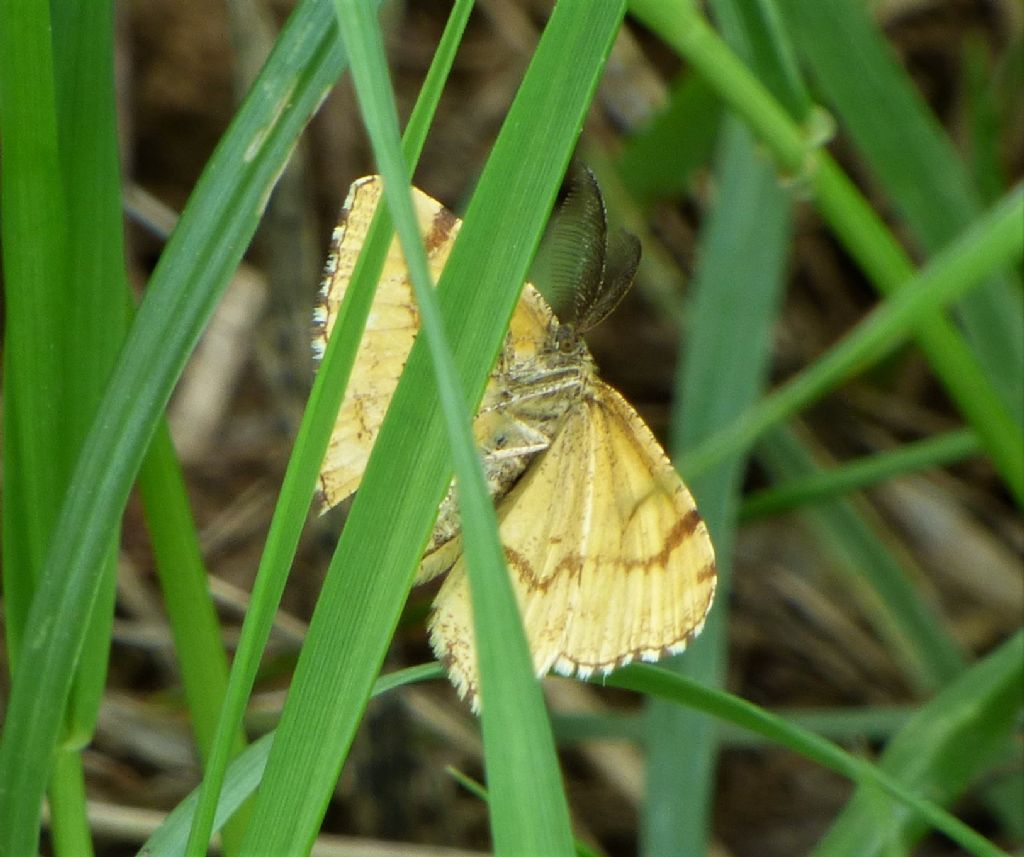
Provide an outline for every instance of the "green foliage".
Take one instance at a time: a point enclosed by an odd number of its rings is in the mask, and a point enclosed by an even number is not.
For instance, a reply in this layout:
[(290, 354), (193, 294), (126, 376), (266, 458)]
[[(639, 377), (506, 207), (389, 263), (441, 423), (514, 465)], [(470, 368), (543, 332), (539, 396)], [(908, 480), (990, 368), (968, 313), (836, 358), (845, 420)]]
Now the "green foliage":
[[(81, 750), (91, 736), (105, 678), (112, 613), (116, 534), (131, 485), (139, 480), (206, 780), (146, 844), (147, 855), (204, 854), (212, 831), (221, 830), (227, 853), (307, 854), (371, 694), (441, 674), (434, 666), (376, 678), (438, 506), (454, 470), (459, 479), (484, 693), (483, 735), (494, 848), (500, 854), (573, 852), (571, 825), (548, 719), (533, 677), (468, 427), (620, 23), (625, 4), (557, 3), (480, 178), (435, 301), (419, 260), (403, 186), (420, 153), (472, 4), (457, 2), (399, 150), (396, 114), (376, 22), (363, 2), (300, 1), (194, 190), (132, 321), (125, 283), (114, 112), (112, 14), (109, 3), (4, 0), (0, 33), (0, 217), (4, 250), (3, 572), (6, 643), (13, 684), (0, 741), (0, 855), (37, 853), (42, 799), (48, 789), (57, 854), (90, 854)], [(701, 227), (697, 272), (685, 311), (670, 290), (659, 295), (687, 336), (674, 399), (672, 454), (691, 484), (716, 541), (722, 589), (702, 639), (670, 669), (627, 667), (609, 680), (657, 699), (644, 720), (586, 725), (640, 741), (651, 759), (642, 827), (647, 853), (700, 853), (706, 846), (721, 722), (752, 731), (853, 779), (857, 792), (818, 849), (824, 855), (906, 851), (933, 825), (975, 855), (999, 851), (944, 810), (1007, 755), (1020, 715), (1020, 634), (973, 664), (877, 520), (841, 496), (902, 473), (985, 454), (1009, 495), (1024, 504), (1024, 314), (1012, 266), (1020, 261), (1024, 190), (1007, 186), (998, 158), (1001, 88), (986, 78), (986, 55), (974, 44), (965, 75), (972, 150), (965, 163), (857, 0), (711, 2), (714, 28), (691, 0), (635, 0), (630, 13), (688, 63), (661, 112), (597, 170), (608, 171), (611, 205), (642, 221), (641, 210), (685, 191), (708, 168), (718, 189)], [(171, 391), (255, 230), (272, 187), (304, 126), (350, 60), (360, 106), (417, 285), (425, 335), (416, 344), (324, 585), (277, 732), (242, 751), (240, 724), (309, 507), (309, 499), (391, 235), (390, 215), (374, 225), (309, 401), (279, 497), (229, 679), (180, 471), (161, 418)], [(728, 596), (745, 461), (752, 448), (776, 486), (743, 507), (748, 517), (801, 509), (826, 554), (850, 573), (845, 583), (924, 700), (894, 732), (877, 766), (850, 756), (815, 734), (724, 693)], [(784, 424), (898, 347), (915, 346), (956, 409), (964, 429), (831, 470)], [(813, 364), (771, 393), (763, 392), (791, 237), (792, 204), (808, 198), (880, 296), (877, 309)], [(824, 107), (914, 241), (909, 251), (822, 145)], [(995, 795), (986, 795), (993, 814), (1012, 832), (1022, 825)], [(255, 813), (238, 812), (259, 784)]]

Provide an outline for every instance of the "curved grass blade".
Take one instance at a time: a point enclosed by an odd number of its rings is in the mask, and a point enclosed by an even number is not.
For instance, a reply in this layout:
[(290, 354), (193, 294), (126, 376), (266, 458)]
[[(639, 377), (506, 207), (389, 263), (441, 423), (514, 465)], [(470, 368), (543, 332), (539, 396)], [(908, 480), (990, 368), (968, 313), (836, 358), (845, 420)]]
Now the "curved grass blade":
[[(948, 836), (970, 853), (982, 857), (1005, 857), (1005, 852), (932, 802), (917, 795), (897, 776), (849, 754), (830, 741), (798, 727), (742, 699), (693, 681), (656, 666), (637, 664), (621, 669), (604, 680), (610, 685), (647, 694), (713, 715), (762, 736), (854, 781), (887, 794), (909, 810), (915, 821), (924, 820)], [(953, 701), (959, 702), (955, 728), (944, 733), (948, 739), (939, 747), (933, 747), (947, 764), (953, 761), (960, 771), (979, 761), (973, 746), (959, 747), (955, 738), (964, 728), (977, 730), (979, 722), (989, 722), (989, 716), (998, 714), (1007, 728), (1012, 725), (1012, 718), (1003, 717), (1010, 709), (1008, 701), (1016, 705), (1015, 713), (1019, 711), (1019, 686), (1024, 677), (1024, 634), (1019, 634), (966, 672), (923, 709), (901, 732), (911, 745), (923, 750), (914, 738), (916, 726), (934, 724), (943, 733), (944, 706)], [(983, 701), (980, 706), (969, 704), (970, 695), (980, 693)], [(1006, 737), (1004, 732), (994, 737), (998, 741)]]
[(0, 752), (0, 849), (12, 854), (31, 853), (38, 834), (39, 811), (50, 757), (89, 618), (100, 594), (99, 568), (144, 452), (174, 383), (254, 229), (266, 199), (297, 134), (344, 63), (327, 8), (308, 0), (298, 8), (264, 71), (211, 160), (157, 268), (113, 372), (80, 455), (46, 555), (26, 626), (35, 630), (24, 642), (23, 666), (13, 684)]
[[(877, 768), (908, 789), (929, 795), (936, 803), (948, 804), (964, 791), (978, 771), (998, 760), (998, 754), (1006, 748), (1022, 713), (1021, 689), (1024, 684), (1024, 634), (1019, 633), (957, 678), (918, 711), (887, 745)], [(906, 854), (927, 828), (922, 817), (906, 806), (896, 807), (884, 815), (889, 824), (879, 823), (877, 783), (862, 780), (857, 792), (814, 852), (821, 857), (871, 857), (891, 853), (894, 847)]]
[[(229, 735), (233, 724), (240, 724), (287, 577), (308, 510), (317, 473), (333, 429), (368, 313), (392, 235), (390, 220), (383, 206), (370, 228), (332, 336), (322, 360), (299, 430), (274, 512), (235, 657), (210, 763), (199, 793), (198, 806), (190, 842), (191, 853), (202, 854), (211, 834), (214, 814), (229, 755)], [(412, 165), (417, 161), (473, 3), (461, 0), (454, 6), (406, 129), (405, 151)]]
[[(1024, 214), (1024, 185), (1007, 195), (955, 242), (940, 253), (916, 276), (880, 304), (867, 318), (813, 365), (780, 387), (727, 429), (687, 455), (685, 466), (688, 472), (697, 473), (739, 448), (746, 447), (765, 430), (813, 401), (825, 392), (891, 351), (913, 333), (933, 321), (941, 308), (976, 284), (989, 273), (1011, 263), (1021, 253), (1022, 243), (1019, 226)], [(1017, 497), (1024, 503), (1024, 449), (1019, 432), (1011, 428), (1011, 433), (1017, 434), (1017, 445), (1010, 452), (1009, 470), (1003, 472)]]
[[(753, 130), (774, 155), (783, 171), (800, 177), (812, 193), (818, 209), (878, 289), (887, 294), (898, 290), (913, 277), (913, 263), (836, 162), (815, 144), (745, 66), (734, 55), (708, 25), (692, 0), (632, 0), (631, 11), (686, 58)], [(1019, 427), (958, 331), (943, 316), (922, 318), (916, 331), (918, 341), (946, 390), (983, 441), (992, 461), (1019, 502), (1024, 504), (1024, 448)]]
[[(779, 5), (802, 55), (807, 59), (820, 91), (887, 194), (923, 249), (932, 254), (939, 251), (984, 212), (982, 198), (972, 183), (966, 167), (933, 114), (918, 93), (906, 71), (899, 65), (864, 5), (857, 0), (824, 0), (814, 3), (784, 0)], [(999, 391), (1020, 426), (1024, 427), (1024, 310), (1019, 293), (1007, 277), (995, 275), (955, 307), (992, 386)]]
[(953, 464), (980, 453), (980, 444), (976, 434), (968, 429), (960, 429), (906, 444), (894, 449), (867, 456), (830, 468), (785, 481), (776, 487), (757, 491), (745, 498), (740, 514), (743, 521), (779, 514), (824, 500), (832, 500), (852, 492), (867, 489), (887, 480), (906, 474)]

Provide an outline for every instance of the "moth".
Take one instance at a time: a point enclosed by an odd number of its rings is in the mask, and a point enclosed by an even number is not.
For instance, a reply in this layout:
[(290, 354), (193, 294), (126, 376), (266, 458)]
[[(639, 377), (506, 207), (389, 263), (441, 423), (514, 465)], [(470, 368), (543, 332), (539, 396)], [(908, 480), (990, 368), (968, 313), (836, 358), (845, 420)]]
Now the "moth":
[[(623, 231), (608, 236), (605, 206), (593, 175), (579, 167), (571, 170), (562, 202), (552, 217), (546, 258), (562, 322), (532, 284), (526, 283), (472, 427), (490, 492), (496, 506), (499, 532), (537, 676), (553, 670), (566, 676), (606, 673), (635, 660), (650, 661), (682, 651), (703, 626), (714, 595), (716, 580), (714, 553), (708, 531), (689, 492), (645, 423), (617, 391), (601, 380), (581, 334), (608, 316), (631, 283), (641, 254), (638, 241)], [(390, 246), (346, 392), (319, 475), (318, 500), (323, 510), (342, 502), (358, 488), (367, 460), (419, 327), (418, 313), (403, 255), (396, 238)], [(431, 645), (461, 697), (479, 712), (480, 696), (468, 578), (453, 485), (440, 505), (436, 524), (415, 580), (419, 583), (447, 573), (434, 601), (428, 627)], [(314, 317), (314, 354), (321, 357), (382, 192), (382, 179), (371, 175), (353, 182), (334, 233)], [(414, 188), (415, 208), (433, 278), (438, 280), (462, 223), (433, 198)]]

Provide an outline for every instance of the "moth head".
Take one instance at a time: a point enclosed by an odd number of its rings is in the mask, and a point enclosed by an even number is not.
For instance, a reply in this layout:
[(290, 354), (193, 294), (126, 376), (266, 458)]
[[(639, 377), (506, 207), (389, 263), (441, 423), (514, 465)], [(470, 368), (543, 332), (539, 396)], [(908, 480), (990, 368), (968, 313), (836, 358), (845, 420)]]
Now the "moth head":
[(553, 337), (553, 348), (561, 354), (568, 355), (572, 354), (579, 349), (579, 336), (577, 331), (569, 325), (558, 325), (554, 328)]

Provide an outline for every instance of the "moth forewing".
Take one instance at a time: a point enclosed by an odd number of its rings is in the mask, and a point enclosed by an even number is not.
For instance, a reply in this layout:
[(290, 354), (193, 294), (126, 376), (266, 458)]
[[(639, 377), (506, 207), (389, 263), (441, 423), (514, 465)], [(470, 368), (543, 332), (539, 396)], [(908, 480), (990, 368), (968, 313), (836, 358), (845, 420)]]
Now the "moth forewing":
[[(328, 509), (344, 500), (356, 490), (419, 327), (419, 318), (403, 254), (396, 236), (390, 244), (342, 404), (320, 472), (318, 493), (321, 509)], [(314, 315), (314, 355), (322, 355), (382, 194), (382, 184), (378, 175), (358, 179), (351, 187), (335, 230)], [(425, 242), (431, 274), (435, 282), (442, 271), (461, 222), (423, 192), (414, 189), (413, 198), (420, 230)]]

